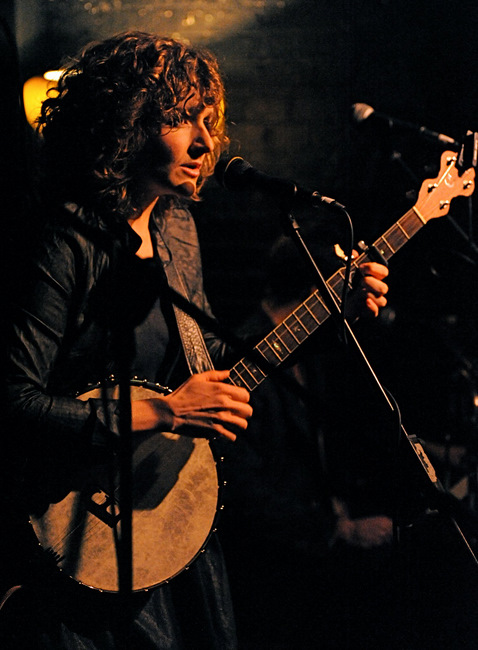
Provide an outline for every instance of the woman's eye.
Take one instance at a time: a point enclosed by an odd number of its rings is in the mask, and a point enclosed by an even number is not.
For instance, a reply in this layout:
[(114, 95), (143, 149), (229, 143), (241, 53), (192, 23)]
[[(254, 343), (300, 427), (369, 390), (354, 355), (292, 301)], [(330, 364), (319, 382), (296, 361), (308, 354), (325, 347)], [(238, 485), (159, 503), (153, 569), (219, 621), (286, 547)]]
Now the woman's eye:
[(216, 120), (212, 117), (214, 116), (209, 116), (204, 119), (204, 125), (210, 134), (213, 134), (216, 130), (216, 124), (217, 126)]

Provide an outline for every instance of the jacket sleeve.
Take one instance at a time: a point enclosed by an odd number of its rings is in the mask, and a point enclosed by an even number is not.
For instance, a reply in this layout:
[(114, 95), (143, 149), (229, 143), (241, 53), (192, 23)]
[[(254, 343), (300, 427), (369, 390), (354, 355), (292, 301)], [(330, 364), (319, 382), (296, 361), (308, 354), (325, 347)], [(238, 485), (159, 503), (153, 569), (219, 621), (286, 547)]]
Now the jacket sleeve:
[[(26, 289), (13, 306), (7, 327), (6, 390), (7, 414), (16, 431), (26, 435), (25, 442), (32, 443), (44, 453), (61, 448), (70, 452), (79, 451), (96, 439), (100, 442), (105, 432), (104, 422), (106, 418), (94, 400), (82, 401), (68, 395), (67, 381), (61, 386), (55, 376), (59, 367), (69, 367), (65, 361), (79, 314), (79, 296), (85, 288), (84, 284), (92, 281), (87, 272), (85, 247), (78, 236), (53, 236), (29, 271)], [(112, 403), (112, 419), (115, 415), (116, 404)]]

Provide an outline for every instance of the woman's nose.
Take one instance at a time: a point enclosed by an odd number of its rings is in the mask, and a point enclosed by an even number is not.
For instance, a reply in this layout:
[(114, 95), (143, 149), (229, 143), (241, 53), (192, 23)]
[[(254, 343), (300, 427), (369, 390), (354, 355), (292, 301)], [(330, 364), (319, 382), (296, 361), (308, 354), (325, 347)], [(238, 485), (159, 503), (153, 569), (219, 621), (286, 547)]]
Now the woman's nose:
[(206, 151), (208, 153), (212, 152), (214, 148), (214, 142), (212, 137), (206, 125), (202, 124), (203, 125), (198, 125), (198, 129), (195, 138), (194, 142), (199, 145), (203, 147)]

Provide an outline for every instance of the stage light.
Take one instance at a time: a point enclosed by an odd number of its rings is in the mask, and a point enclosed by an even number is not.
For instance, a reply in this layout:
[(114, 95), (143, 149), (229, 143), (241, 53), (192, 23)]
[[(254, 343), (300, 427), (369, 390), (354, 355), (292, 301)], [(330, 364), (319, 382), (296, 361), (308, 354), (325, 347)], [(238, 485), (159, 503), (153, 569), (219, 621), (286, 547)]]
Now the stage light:
[(51, 70), (46, 72), (43, 76), (36, 76), (29, 79), (23, 84), (23, 101), (25, 113), (28, 122), (34, 127), (39, 116), (42, 103), (52, 91), (61, 75), (62, 70)]

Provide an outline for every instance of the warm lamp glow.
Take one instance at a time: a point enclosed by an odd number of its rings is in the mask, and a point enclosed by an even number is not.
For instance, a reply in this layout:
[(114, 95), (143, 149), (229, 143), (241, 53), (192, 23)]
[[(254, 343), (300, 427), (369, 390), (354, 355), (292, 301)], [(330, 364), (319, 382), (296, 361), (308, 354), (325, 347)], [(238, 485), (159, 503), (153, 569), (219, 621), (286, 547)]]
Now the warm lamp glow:
[(60, 79), (61, 75), (64, 71), (60, 69), (61, 70), (50, 70), (46, 72), (43, 76), (46, 80), (53, 81), (57, 81)]
[(36, 126), (36, 122), (39, 116), (42, 102), (47, 98), (49, 90), (55, 87), (58, 80), (62, 72), (61, 70), (53, 70), (47, 72), (42, 76), (35, 76), (25, 82), (23, 88), (23, 96), (24, 108), (27, 120), (32, 126)]

